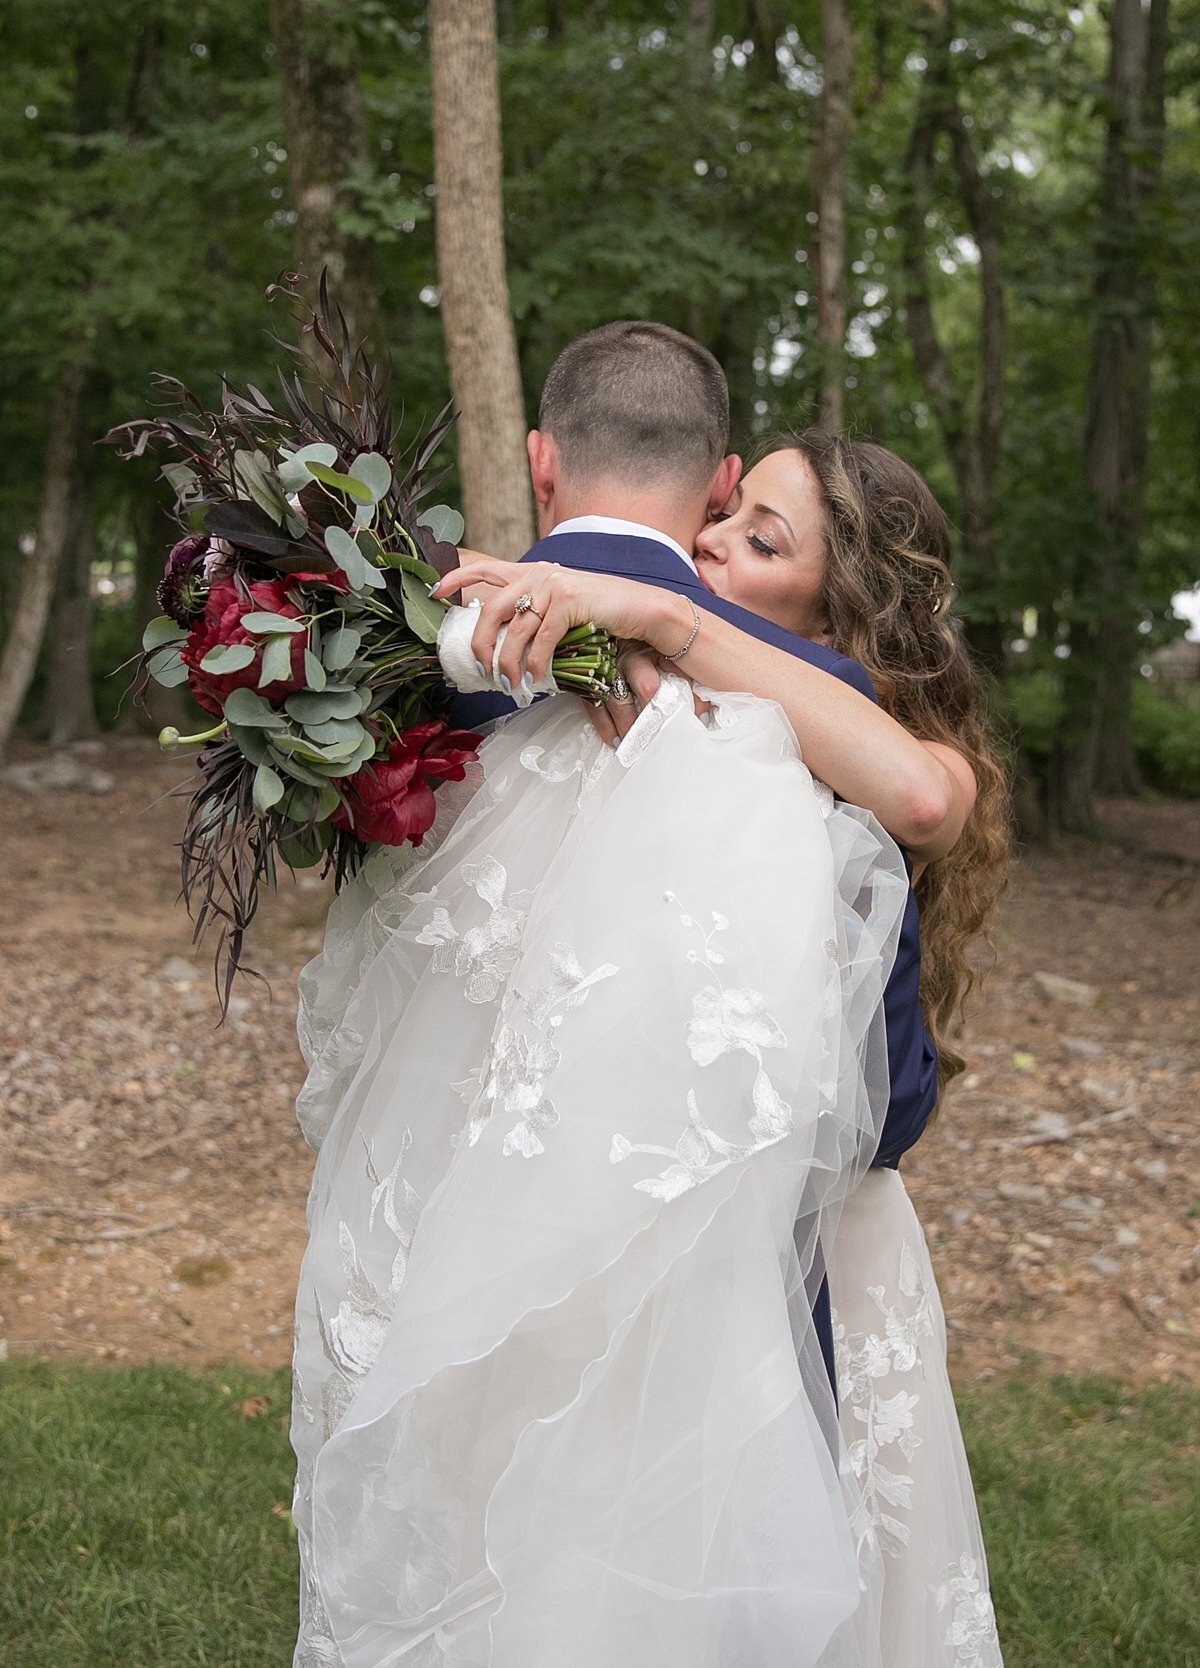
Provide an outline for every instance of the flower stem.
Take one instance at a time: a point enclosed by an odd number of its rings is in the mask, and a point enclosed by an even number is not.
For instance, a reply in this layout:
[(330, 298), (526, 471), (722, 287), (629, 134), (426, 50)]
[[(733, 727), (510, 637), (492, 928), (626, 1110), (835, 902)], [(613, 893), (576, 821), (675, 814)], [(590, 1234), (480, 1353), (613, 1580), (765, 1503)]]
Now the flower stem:
[(210, 729), (193, 735), (184, 736), (173, 726), (164, 727), (158, 735), (158, 744), (165, 750), (174, 750), (177, 746), (204, 743), (226, 732), (228, 726), (225, 720)]

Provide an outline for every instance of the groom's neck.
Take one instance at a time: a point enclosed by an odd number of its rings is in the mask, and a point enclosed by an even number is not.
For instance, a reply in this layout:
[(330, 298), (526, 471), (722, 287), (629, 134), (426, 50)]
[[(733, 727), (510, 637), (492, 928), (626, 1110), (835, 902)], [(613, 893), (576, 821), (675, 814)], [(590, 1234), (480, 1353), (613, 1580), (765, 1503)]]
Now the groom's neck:
[(590, 487), (565, 492), (559, 489), (548, 506), (539, 506), (538, 530), (541, 537), (561, 523), (584, 515), (603, 516), (641, 524), (669, 537), (690, 551), (705, 520), (706, 503), (699, 501), (681, 502), (677, 495), (653, 493), (631, 493), (615, 485), (611, 487)]

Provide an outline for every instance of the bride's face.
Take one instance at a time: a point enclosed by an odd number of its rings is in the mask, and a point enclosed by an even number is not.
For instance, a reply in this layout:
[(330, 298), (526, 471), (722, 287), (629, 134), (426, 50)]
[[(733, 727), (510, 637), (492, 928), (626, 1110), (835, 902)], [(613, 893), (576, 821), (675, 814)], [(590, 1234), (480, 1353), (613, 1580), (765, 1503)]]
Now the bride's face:
[(711, 592), (801, 635), (820, 641), (826, 628), (820, 601), (825, 569), (823, 512), (817, 482), (806, 459), (798, 451), (786, 450), (767, 456), (744, 476), (721, 513), (703, 528), (696, 540), (695, 560), (700, 578)]

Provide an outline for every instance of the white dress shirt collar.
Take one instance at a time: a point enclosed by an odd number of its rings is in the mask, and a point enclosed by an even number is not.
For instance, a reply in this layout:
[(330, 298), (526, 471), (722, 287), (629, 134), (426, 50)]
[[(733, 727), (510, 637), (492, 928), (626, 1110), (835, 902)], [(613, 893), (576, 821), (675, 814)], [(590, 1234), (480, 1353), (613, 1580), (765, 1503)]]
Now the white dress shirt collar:
[(566, 533), (596, 533), (632, 537), (648, 538), (665, 545), (675, 552), (695, 575), (697, 570), (692, 556), (675, 540), (658, 529), (632, 521), (600, 515), (582, 515), (560, 522), (550, 530), (549, 536)]

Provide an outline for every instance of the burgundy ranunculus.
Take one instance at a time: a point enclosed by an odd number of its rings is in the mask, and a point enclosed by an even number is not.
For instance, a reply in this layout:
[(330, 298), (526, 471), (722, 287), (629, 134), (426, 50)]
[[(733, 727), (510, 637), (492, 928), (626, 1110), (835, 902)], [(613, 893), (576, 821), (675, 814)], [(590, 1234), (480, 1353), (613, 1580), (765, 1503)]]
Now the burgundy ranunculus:
[[(251, 687), (273, 705), (280, 705), (289, 694), (308, 687), (303, 659), (309, 636), (306, 630), (290, 634), (290, 675), (258, 688), (265, 637), (244, 628), (239, 621), (249, 612), (269, 612), (294, 620), (306, 612), (289, 599), (289, 592), (298, 582), (318, 582), (333, 589), (344, 590), (349, 586), (341, 572), (334, 574), (299, 573), (285, 579), (252, 581), (244, 591), (231, 578), (215, 582), (209, 590), (202, 618), (193, 627), (180, 653), (189, 670), (188, 683), (200, 707), (220, 717), (224, 702), (235, 687)], [(205, 672), (199, 663), (216, 646), (249, 643), (256, 651), (253, 661), (241, 670), (225, 673)]]
[(203, 614), (208, 590), (208, 583), (204, 575), (203, 560), (210, 542), (207, 536), (189, 536), (178, 541), (169, 552), (163, 575), (157, 589), (157, 599), (164, 612), (182, 627), (191, 627)]
[(335, 827), (350, 830), (361, 840), (374, 844), (419, 846), (435, 819), (433, 781), (463, 779), (467, 765), (476, 758), (481, 736), (468, 731), (453, 730), (441, 719), (410, 727), (398, 736), (386, 759), (374, 760), (354, 775), (338, 782), (348, 803), (337, 808), (330, 820)]

